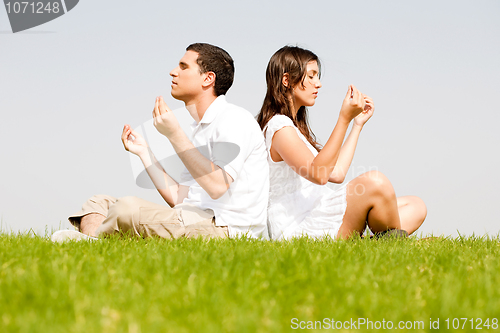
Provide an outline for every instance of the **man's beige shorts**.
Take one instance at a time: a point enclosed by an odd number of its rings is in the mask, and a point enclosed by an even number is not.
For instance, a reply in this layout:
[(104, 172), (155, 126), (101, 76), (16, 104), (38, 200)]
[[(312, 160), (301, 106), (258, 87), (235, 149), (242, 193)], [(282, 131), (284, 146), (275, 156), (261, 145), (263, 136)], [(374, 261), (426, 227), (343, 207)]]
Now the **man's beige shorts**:
[(96, 195), (87, 200), (83, 205), (81, 211), (67, 218), (75, 227), (79, 228), (81, 217), (91, 213), (97, 213), (107, 217), (96, 231), (97, 236), (121, 232), (130, 233), (144, 237), (158, 236), (169, 239), (185, 237), (211, 237), (228, 238), (228, 230), (226, 226), (222, 227), (215, 225), (215, 218), (212, 210), (204, 210), (189, 204), (179, 204), (173, 208), (157, 204), (135, 197), (128, 197), (116, 198), (105, 195)]

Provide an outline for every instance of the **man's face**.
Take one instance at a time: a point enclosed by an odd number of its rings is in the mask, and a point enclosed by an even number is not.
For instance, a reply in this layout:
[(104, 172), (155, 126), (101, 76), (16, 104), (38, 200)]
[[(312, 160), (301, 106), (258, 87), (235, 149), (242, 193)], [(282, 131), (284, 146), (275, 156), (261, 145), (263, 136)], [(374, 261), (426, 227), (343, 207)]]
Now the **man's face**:
[(187, 51), (180, 61), (178, 66), (169, 73), (172, 77), (171, 94), (175, 99), (181, 100), (187, 103), (198, 96), (203, 91), (202, 86), (206, 73), (200, 75), (200, 68), (196, 61), (198, 57), (198, 53), (193, 51)]

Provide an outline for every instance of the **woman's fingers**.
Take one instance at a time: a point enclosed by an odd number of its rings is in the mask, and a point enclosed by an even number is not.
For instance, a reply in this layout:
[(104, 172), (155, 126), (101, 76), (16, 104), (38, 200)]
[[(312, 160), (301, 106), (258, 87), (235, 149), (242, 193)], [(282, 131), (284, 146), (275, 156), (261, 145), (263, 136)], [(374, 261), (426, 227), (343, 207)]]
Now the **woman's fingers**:
[(351, 93), (353, 101), (357, 102), (359, 99), (359, 94), (360, 94), (357, 88), (353, 85), (351, 85), (352, 91), (352, 93)]
[(352, 84), (353, 92), (353, 97), (352, 99), (355, 104), (361, 107), (364, 106), (364, 100), (362, 95), (358, 89), (353, 85)]
[(348, 100), (347, 101), (351, 99), (352, 99), (352, 89), (351, 85), (348, 86), (348, 90), (347, 92), (344, 100)]
[(367, 108), (366, 105), (368, 105), (371, 110), (374, 110), (374, 103), (372, 99), (370, 97), (366, 96), (365, 99), (365, 104), (366, 102), (365, 109)]

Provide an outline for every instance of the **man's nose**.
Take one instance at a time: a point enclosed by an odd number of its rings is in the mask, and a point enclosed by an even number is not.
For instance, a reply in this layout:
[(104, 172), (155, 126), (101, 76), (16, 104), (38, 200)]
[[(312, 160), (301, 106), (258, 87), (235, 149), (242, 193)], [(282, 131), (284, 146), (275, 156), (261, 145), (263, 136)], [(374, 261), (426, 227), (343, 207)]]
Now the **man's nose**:
[(177, 68), (174, 69), (168, 74), (173, 77), (177, 76)]

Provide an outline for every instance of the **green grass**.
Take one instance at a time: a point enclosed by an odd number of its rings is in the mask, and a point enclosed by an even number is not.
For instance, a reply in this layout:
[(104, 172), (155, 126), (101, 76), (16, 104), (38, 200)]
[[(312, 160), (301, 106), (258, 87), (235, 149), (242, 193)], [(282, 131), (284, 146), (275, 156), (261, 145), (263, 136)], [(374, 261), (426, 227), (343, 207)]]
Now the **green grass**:
[(440, 329), (446, 328), (445, 318), (463, 318), (500, 318), (500, 242), (498, 238), (469, 238), (422, 240), (358, 240), (343, 241), (299, 239), (287, 242), (269, 242), (249, 240), (168, 240), (115, 237), (92, 243), (80, 242), (53, 244), (47, 237), (0, 234), (0, 332), (291, 332), (292, 318), (302, 321), (323, 321), (324, 317), (343, 321), (362, 317), (374, 321), (391, 320), (396, 326), (399, 321), (423, 321), (426, 329), (413, 331), (429, 331), (429, 319), (440, 320)]

